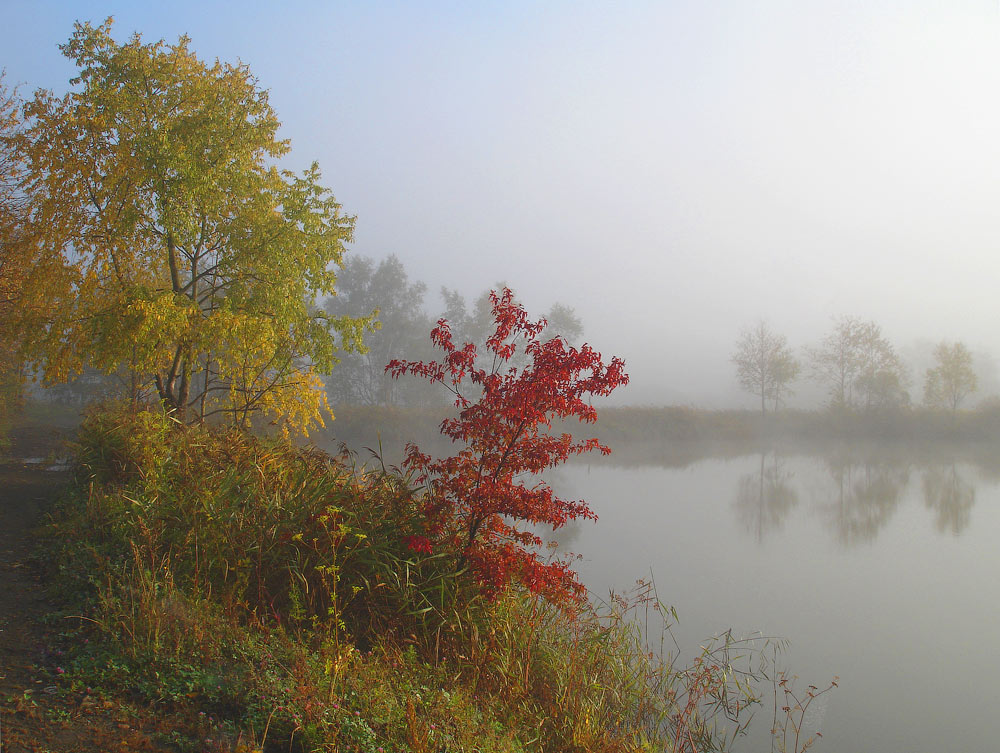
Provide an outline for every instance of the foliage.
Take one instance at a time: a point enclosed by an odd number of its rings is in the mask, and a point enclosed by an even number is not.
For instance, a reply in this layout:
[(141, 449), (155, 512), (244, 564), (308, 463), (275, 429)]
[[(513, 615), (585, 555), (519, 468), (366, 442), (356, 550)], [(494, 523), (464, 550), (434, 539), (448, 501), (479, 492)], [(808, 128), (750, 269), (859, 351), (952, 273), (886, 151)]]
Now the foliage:
[[(337, 368), (326, 380), (329, 396), (340, 406), (379, 406), (432, 404), (440, 401), (440, 393), (421, 382), (394, 380), (385, 368), (390, 360), (424, 360), (434, 356), (426, 334), (434, 325), (426, 311), (424, 300), (427, 288), (423, 282), (412, 281), (398, 257), (391, 255), (377, 263), (363, 256), (352, 255), (345, 263), (338, 276), (336, 293), (324, 302), (325, 310), (330, 317), (372, 318), (372, 332), (365, 337), (365, 349), (344, 352)], [(441, 317), (448, 320), (454, 339), (461, 342), (482, 342), (490, 335), (492, 323), (492, 306), (488, 290), (479, 295), (470, 306), (459, 291), (441, 288), (446, 310)], [(575, 345), (583, 335), (582, 323), (572, 308), (558, 302), (552, 305), (547, 316), (549, 337), (558, 334), (568, 345)]]
[(142, 698), (158, 716), (178, 708), (194, 709), (204, 729), (231, 740), (229, 749), (402, 751), (553, 751), (571, 753), (648, 750), (721, 751), (742, 731), (763, 696), (754, 685), (769, 682), (763, 645), (722, 636), (685, 665), (648, 642), (650, 625), (675, 618), (647, 583), (629, 597), (567, 609), (520, 588), (509, 588), (491, 600), (468, 593), (461, 599), (439, 597), (466, 582), (441, 555), (409, 551), (404, 541), (420, 512), (405, 477), (350, 466), (320, 453), (221, 429), (181, 431), (161, 412), (91, 414), (80, 430), (75, 488), (49, 531), (59, 546), (62, 589), (86, 600), (72, 612), (86, 616), (68, 639), (57, 682), (77, 691), (97, 687), (100, 693)]
[[(338, 367), (326, 380), (329, 396), (340, 405), (359, 406), (415, 405), (433, 403), (440, 399), (439, 394), (420, 382), (394, 380), (385, 368), (390, 360), (423, 360), (434, 356), (425, 334), (433, 325), (425, 309), (426, 284), (412, 280), (397, 256), (391, 255), (377, 263), (363, 256), (354, 255), (347, 260), (338, 276), (336, 293), (324, 303), (324, 310), (332, 317), (374, 317), (372, 333), (366, 335), (364, 351), (344, 352)], [(454, 339), (461, 342), (482, 342), (489, 336), (492, 323), (492, 307), (489, 290), (480, 294), (469, 307), (459, 291), (441, 288), (446, 310), (441, 317), (448, 320)], [(548, 335), (559, 334), (567, 344), (576, 344), (582, 336), (582, 324), (572, 308), (558, 302), (552, 305), (546, 319), (549, 323)]]
[[(441, 294), (446, 306), (444, 311), (439, 318), (447, 319), (451, 328), (453, 339), (459, 342), (482, 343), (489, 337), (495, 327), (492, 312), (492, 291), (486, 290), (477, 297), (469, 307), (464, 296), (457, 290), (442, 287)], [(558, 335), (567, 345), (576, 346), (583, 336), (583, 325), (573, 308), (557, 301), (550, 308), (544, 317), (548, 325), (547, 335), (551, 336)], [(507, 283), (499, 282), (494, 289), (499, 290), (508, 288)]]
[(819, 380), (826, 383), (830, 391), (830, 406), (837, 410), (858, 410), (869, 413), (882, 409), (897, 407), (908, 403), (908, 396), (905, 391), (906, 378), (903, 366), (891, 343), (882, 335), (880, 327), (875, 322), (846, 317), (836, 321), (834, 329), (823, 341), (821, 345), (809, 353), (814, 376)]
[[(465, 445), (457, 454), (436, 461), (411, 444), (405, 464), (421, 482), (429, 481), (430, 499), (426, 505), (429, 538), (413, 538), (411, 548), (430, 551), (432, 545), (458, 552), (459, 568), (468, 563), (479, 581), (489, 592), (496, 594), (513, 580), (556, 598), (582, 595), (582, 588), (565, 562), (543, 563), (534, 549), (543, 543), (537, 535), (518, 526), (525, 524), (559, 527), (576, 518), (596, 518), (585, 502), (561, 500), (542, 480), (530, 488), (520, 480), (524, 474), (535, 474), (566, 461), (569, 457), (594, 450), (607, 454), (611, 451), (595, 439), (576, 441), (569, 433), (551, 434), (552, 420), (574, 417), (591, 424), (597, 415), (588, 397), (607, 395), (628, 381), (623, 361), (615, 356), (606, 366), (591, 346), (568, 347), (561, 337), (541, 339), (546, 320), (530, 321), (524, 308), (514, 302), (510, 288), (491, 295), (495, 331), (487, 338), (481, 354), (493, 363), (488, 369), (476, 366), (481, 352), (474, 343), (455, 345), (448, 321), (441, 319), (430, 335), (433, 343), (444, 352), (443, 360), (422, 362), (395, 360), (386, 368), (396, 377), (409, 373), (446, 386), (453, 393), (459, 416), (442, 421), (441, 433)], [(529, 361), (522, 369), (510, 364), (518, 351)]]
[(19, 100), (16, 90), (10, 90), (4, 80), (4, 74), (0, 72), (0, 322), (4, 322), (0, 329), (0, 449), (4, 445), (7, 431), (13, 415), (22, 403), (24, 375), (20, 350), (29, 312), (35, 308), (36, 302), (25, 294), (25, 281), (30, 273), (32, 262), (30, 251), (32, 247), (26, 232), (25, 216), (27, 204), (26, 196), (19, 188), (24, 172), (24, 159), (16, 144), (23, 126)]
[(782, 402), (782, 396), (792, 393), (788, 385), (798, 376), (800, 366), (788, 347), (785, 337), (771, 331), (767, 324), (761, 320), (755, 327), (744, 329), (740, 334), (732, 361), (736, 365), (739, 382), (743, 388), (760, 397), (761, 415), (766, 414), (766, 400), (771, 400), (775, 413)]
[(977, 379), (973, 366), (972, 354), (962, 342), (953, 343), (941, 342), (933, 349), (936, 366), (926, 371), (924, 390), (924, 401), (931, 407), (946, 408), (954, 416), (965, 397), (977, 389)]
[[(447, 320), (451, 329), (453, 338), (459, 342), (470, 342), (477, 343), (484, 342), (491, 332), (493, 323), (490, 291), (486, 291), (479, 295), (470, 308), (465, 298), (458, 290), (441, 287), (441, 295), (445, 303), (445, 309), (439, 318)], [(498, 283), (495, 289), (500, 290), (509, 287), (504, 283)]]
[(299, 176), (272, 166), (290, 147), (276, 135), (279, 124), (266, 93), (244, 64), (204, 63), (190, 50), (188, 38), (144, 44), (138, 34), (122, 45), (112, 39), (109, 21), (98, 27), (80, 23), (61, 51), (79, 67), (74, 90), (60, 98), (40, 90), (25, 110), (32, 120), (20, 143), (28, 162), (32, 229), (40, 235), (46, 277), (33, 279), (31, 286), (44, 286), (52, 298), (51, 318), (32, 351), (50, 381), (60, 381), (88, 364), (108, 373), (124, 367), (136, 376), (135, 388), (153, 384), (160, 399), (181, 420), (224, 412), (241, 424), (257, 411), (278, 415), (297, 428), (320, 422), (325, 402), (317, 374), (329, 370), (335, 359), (335, 332), (346, 349), (359, 347), (365, 319), (327, 317), (313, 307), (316, 297), (331, 294), (353, 223), (322, 184), (315, 163)]
[(24, 280), (28, 272), (30, 259), (25, 256), (27, 198), (21, 188), (25, 170), (24, 155), (18, 148), (18, 140), (23, 129), (22, 106), (16, 90), (10, 90), (5, 81), (5, 73), (0, 73), (0, 313), (7, 325), (0, 332), (5, 347), (9, 349), (15, 331), (10, 325), (23, 301)]
[(569, 346), (577, 346), (583, 335), (583, 324), (574, 309), (563, 303), (555, 302), (544, 316), (549, 326), (550, 333), (557, 333)]
[[(74, 593), (90, 594), (97, 607), (91, 619), (115, 642), (119, 668), (107, 674), (80, 667), (95, 682), (138, 691), (155, 703), (175, 703), (191, 696), (218, 710), (236, 707), (255, 735), (338, 740), (353, 744), (372, 738), (371, 724), (381, 728), (389, 722), (354, 715), (367, 704), (355, 697), (372, 682), (398, 686), (398, 678), (376, 677), (379, 667), (367, 667), (355, 645), (371, 645), (389, 635), (428, 637), (441, 628), (443, 582), (454, 580), (453, 570), (442, 557), (415, 557), (403, 541), (415, 528), (419, 510), (404, 477), (357, 468), (314, 450), (296, 449), (282, 440), (258, 440), (240, 431), (191, 427), (183, 431), (165, 414), (145, 411), (134, 414), (93, 413), (81, 426), (77, 454), (77, 496), (68, 502), (51, 535), (69, 544), (63, 569)], [(462, 726), (477, 735), (476, 722)], [(396, 707), (397, 728), (404, 712)]]
[[(399, 598), (418, 605), (423, 598), (413, 584), (429, 578), (428, 592), (436, 588), (435, 568), (444, 568), (438, 557), (414, 564), (403, 539), (421, 531), (418, 504), (404, 480), (381, 471), (357, 471), (316, 450), (297, 449), (279, 440), (260, 441), (238, 430), (212, 432), (200, 427), (178, 432), (175, 422), (160, 412), (141, 411), (134, 415), (95, 413), (81, 425), (77, 459), (79, 476), (88, 489), (89, 521), (95, 541), (116, 541), (126, 560), (134, 559), (141, 544), (141, 561), (153, 563), (171, 562), (171, 576), (191, 594), (210, 594), (225, 607), (265, 618), (270, 615), (288, 615), (293, 624), (340, 625), (350, 616), (358, 630), (380, 630), (386, 611), (396, 614)], [(181, 557), (180, 552), (195, 552), (195, 557)]]
[(8, 434), (17, 412), (23, 404), (22, 387), (23, 383), (22, 374), (16, 366), (0, 356), (0, 451), (7, 449), (9, 445)]
[[(508, 695), (529, 697), (543, 708), (545, 722), (540, 731), (550, 741), (572, 740), (571, 750), (619, 751), (660, 750), (695, 752), (725, 750), (743, 733), (761, 699), (752, 685), (766, 678), (765, 655), (767, 641), (738, 640), (728, 633), (708, 641), (686, 667), (663, 649), (672, 642), (670, 626), (677, 616), (658, 600), (653, 583), (641, 580), (630, 594), (612, 595), (609, 601), (570, 614), (542, 598), (509, 592), (498, 600), (492, 616), (495, 631), (472, 642), (469, 657), (480, 665), (477, 687), (486, 690), (503, 689)], [(623, 713), (622, 701), (626, 701), (628, 711)]]
[(386, 374), (385, 366), (393, 358), (419, 358), (426, 349), (426, 333), (431, 325), (422, 305), (426, 288), (423, 282), (411, 282), (400, 260), (394, 254), (376, 264), (362, 256), (352, 256), (345, 264), (338, 278), (336, 295), (327, 300), (324, 307), (331, 317), (366, 317), (375, 312), (378, 329), (366, 337), (366, 353), (347, 353), (327, 381), (330, 396), (339, 404), (358, 405), (380, 405), (411, 404), (426, 396), (412, 394), (412, 390), (400, 389), (401, 385)]

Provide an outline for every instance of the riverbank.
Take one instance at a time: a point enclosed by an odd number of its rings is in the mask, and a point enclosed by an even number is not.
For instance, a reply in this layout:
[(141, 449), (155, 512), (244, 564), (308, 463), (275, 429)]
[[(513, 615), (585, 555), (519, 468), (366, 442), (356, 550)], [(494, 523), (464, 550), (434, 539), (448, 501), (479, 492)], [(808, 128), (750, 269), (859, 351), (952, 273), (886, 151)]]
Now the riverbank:
[(95, 750), (150, 753), (166, 753), (177, 749), (157, 743), (191, 724), (179, 718), (153, 716), (127, 698), (110, 697), (99, 689), (63, 683), (66, 652), (67, 601), (51, 591), (56, 572), (39, 552), (37, 534), (51, 512), (56, 499), (69, 487), (71, 474), (51, 461), (64, 454), (65, 433), (51, 423), (20, 422), (13, 433), (9, 450), (0, 461), (0, 598), (0, 752), (11, 753), (46, 751), (53, 753), (81, 753)]
[[(55, 629), (35, 679), (56, 700), (68, 721), (98, 707), (114, 714), (111, 731), (133, 734), (134, 750), (239, 750), (478, 751), (700, 750), (729, 738), (740, 728), (723, 717), (740, 699), (742, 720), (756, 703), (732, 681), (724, 644), (705, 651), (692, 665), (674, 667), (669, 656), (650, 655), (634, 610), (663, 610), (650, 588), (607, 605), (556, 605), (517, 589), (488, 600), (445, 553), (412, 552), (405, 542), (421, 497), (398, 475), (355, 467), (316, 451), (234, 432), (173, 428), (164, 417), (142, 412), (134, 417), (96, 415), (80, 429), (72, 481), (46, 530), (53, 601), (39, 607), (38, 616)], [(26, 721), (33, 707), (11, 695), (6, 714)]]
[[(988, 407), (954, 416), (920, 409), (881, 415), (838, 415), (827, 412), (787, 411), (761, 418), (760, 412), (693, 409), (679, 406), (647, 407), (602, 407), (596, 425), (568, 424), (558, 427), (580, 438), (598, 436), (613, 449), (610, 458), (581, 457), (570, 462), (607, 464), (630, 467), (646, 466), (683, 467), (706, 457), (731, 458), (762, 452), (790, 455), (803, 453), (868, 457), (956, 457), (968, 460), (985, 469), (1000, 467), (1000, 411)], [(337, 419), (312, 436), (313, 443), (330, 450), (351, 449), (360, 462), (398, 464), (403, 458), (405, 443), (414, 441), (431, 454), (443, 455), (453, 452), (454, 445), (438, 433), (443, 408), (405, 408), (389, 406), (345, 406), (337, 409)]]

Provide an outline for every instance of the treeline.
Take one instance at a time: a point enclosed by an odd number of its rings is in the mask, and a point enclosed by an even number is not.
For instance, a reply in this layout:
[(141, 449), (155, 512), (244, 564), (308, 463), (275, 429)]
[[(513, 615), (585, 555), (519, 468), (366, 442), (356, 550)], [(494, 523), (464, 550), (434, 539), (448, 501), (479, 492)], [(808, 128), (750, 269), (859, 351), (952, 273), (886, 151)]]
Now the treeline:
[[(25, 373), (44, 379), (58, 399), (78, 404), (119, 394), (134, 405), (163, 404), (182, 422), (225, 421), (244, 426), (263, 421), (303, 430), (319, 426), (330, 405), (342, 415), (345, 407), (443, 405), (445, 394), (420, 380), (393, 380), (384, 372), (389, 360), (426, 361), (434, 353), (428, 335), (438, 318), (448, 320), (455, 343), (484, 343), (493, 322), (488, 290), (469, 300), (459, 290), (441, 289), (441, 306), (428, 302), (428, 285), (411, 277), (395, 255), (376, 261), (347, 252), (355, 224), (324, 185), (315, 164), (297, 174), (273, 166), (291, 147), (277, 137), (278, 119), (246, 65), (203, 64), (182, 38), (177, 44), (116, 43), (109, 24), (78, 26), (62, 52), (86, 73), (62, 97), (41, 89), (25, 100), (0, 79), (0, 397), (0, 430), (18, 404)], [(970, 350), (961, 342), (939, 343), (932, 367), (912, 380), (897, 350), (875, 323), (845, 316), (820, 343), (797, 355), (764, 321), (740, 334), (732, 359), (740, 385), (759, 398), (761, 415), (779, 412), (805, 378), (821, 384), (833, 413), (873, 418), (912, 410), (916, 402), (956, 418), (978, 386)], [(545, 313), (548, 337), (559, 333), (570, 346), (582, 345), (583, 325), (572, 308), (557, 302)], [(922, 400), (911, 396), (922, 383)]]
[[(137, 36), (122, 45), (113, 38), (110, 19), (100, 26), (79, 23), (61, 51), (84, 72), (62, 96), (40, 88), (27, 98), (0, 78), (0, 375), (0, 432), (20, 400), (27, 375), (38, 379), (58, 401), (80, 405), (112, 397), (140, 406), (163, 405), (180, 423), (225, 422), (245, 427), (271, 422), (303, 432), (322, 426), (332, 407), (443, 405), (443, 395), (416, 380), (392, 380), (384, 371), (390, 359), (421, 361), (434, 355), (429, 334), (440, 317), (448, 320), (455, 343), (483, 343), (495, 326), (489, 290), (469, 301), (457, 290), (442, 289), (443, 311), (425, 303), (427, 285), (412, 279), (394, 255), (378, 262), (346, 252), (356, 224), (327, 187), (315, 162), (299, 173), (276, 168), (276, 160), (289, 152), (289, 143), (276, 137), (280, 122), (248, 66), (199, 61), (186, 39), (148, 44)], [(559, 333), (568, 344), (579, 345), (582, 323), (570, 307), (556, 303), (546, 314), (546, 340)]]
[[(595, 425), (567, 422), (554, 428), (567, 431), (579, 439), (598, 436), (614, 450), (608, 461), (615, 465), (662, 465), (679, 468), (704, 457), (738, 457), (765, 446), (793, 453), (802, 450), (823, 452), (846, 444), (852, 446), (905, 447), (909, 455), (922, 446), (959, 445), (966, 453), (971, 445), (992, 449), (1000, 444), (1000, 402), (986, 402), (974, 411), (962, 411), (953, 417), (948, 413), (920, 406), (869, 414), (854, 412), (787, 409), (762, 417), (758, 412), (732, 409), (713, 410), (684, 406), (602, 406)], [(441, 407), (397, 406), (346, 406), (338, 408), (336, 420), (313, 438), (334, 451), (343, 442), (362, 462), (373, 463), (376, 456), (388, 466), (400, 463), (405, 442), (415, 441), (431, 454), (449, 454), (452, 444), (440, 435)], [(596, 458), (588, 457), (578, 462), (594, 463)]]
[[(405, 407), (417, 413), (420, 406), (432, 406), (439, 411), (446, 394), (417, 379), (392, 379), (385, 369), (391, 359), (427, 360), (435, 356), (429, 333), (439, 319), (447, 319), (455, 342), (482, 344), (495, 328), (489, 288), (470, 301), (459, 290), (441, 287), (442, 310), (435, 312), (428, 300), (428, 287), (423, 281), (413, 280), (395, 254), (378, 261), (358, 253), (345, 258), (342, 268), (338, 271), (336, 293), (320, 303), (321, 315), (331, 321), (364, 321), (367, 325), (359, 340), (341, 336), (336, 343), (336, 363), (322, 381), (340, 425), (344, 419), (363, 421), (357, 407)], [(48, 385), (46, 398), (71, 405), (82, 405), (111, 397), (128, 397), (134, 386), (132, 371), (125, 366), (107, 374), (86, 365), (78, 376)], [(568, 344), (580, 345), (584, 326), (573, 308), (556, 301), (545, 315), (547, 336), (560, 335)], [(386, 415), (392, 423), (410, 424), (414, 421), (390, 410)], [(508, 285), (500, 281), (492, 289), (499, 290)], [(342, 427), (347, 434), (353, 434), (349, 427)]]
[[(738, 381), (744, 389), (759, 398), (761, 415), (777, 412), (793, 393), (797, 382), (807, 377), (826, 390), (828, 409), (837, 414), (858, 414), (870, 417), (912, 408), (915, 403), (911, 395), (913, 384), (909, 371), (897, 351), (876, 322), (846, 316), (835, 320), (833, 328), (818, 345), (806, 347), (799, 356), (790, 348), (784, 335), (776, 333), (764, 320), (741, 331), (731, 360), (735, 367)], [(948, 412), (954, 418), (970, 395), (976, 392), (978, 384), (972, 353), (964, 343), (941, 341), (933, 350), (933, 364), (921, 377), (924, 408)]]
[[(470, 303), (459, 290), (442, 287), (440, 293), (445, 307), (435, 314), (427, 305), (427, 284), (411, 279), (400, 260), (393, 254), (378, 262), (362, 255), (348, 256), (338, 275), (336, 294), (325, 301), (324, 308), (331, 319), (373, 317), (374, 328), (365, 334), (363, 349), (344, 348), (338, 355), (339, 361), (325, 381), (332, 404), (336, 406), (415, 406), (421, 404), (440, 404), (443, 394), (419, 380), (396, 380), (386, 374), (386, 366), (392, 359), (427, 360), (435, 354), (428, 335), (439, 319), (447, 319), (455, 343), (483, 343), (495, 328), (489, 290), (484, 290)], [(547, 335), (559, 335), (571, 345), (579, 345), (583, 332), (582, 322), (572, 308), (557, 301), (543, 317), (548, 321)], [(509, 286), (499, 281), (493, 288), (498, 291)]]

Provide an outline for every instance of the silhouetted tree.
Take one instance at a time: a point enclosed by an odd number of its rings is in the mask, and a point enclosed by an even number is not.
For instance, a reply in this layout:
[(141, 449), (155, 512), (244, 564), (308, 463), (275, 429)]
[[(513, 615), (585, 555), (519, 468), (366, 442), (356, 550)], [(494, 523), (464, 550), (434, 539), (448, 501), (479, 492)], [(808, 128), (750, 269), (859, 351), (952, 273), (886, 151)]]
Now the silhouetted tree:
[(924, 390), (924, 400), (928, 406), (948, 409), (954, 417), (963, 399), (977, 389), (977, 379), (973, 366), (972, 354), (962, 342), (953, 343), (941, 342), (935, 347), (934, 356), (937, 366), (926, 371)]
[(566, 343), (572, 346), (580, 346), (583, 334), (583, 324), (572, 308), (556, 301), (545, 316), (548, 323), (546, 334), (551, 337), (557, 335), (563, 338)]
[(771, 399), (775, 412), (781, 404), (784, 396), (791, 394), (790, 384), (798, 375), (800, 367), (788, 346), (784, 336), (775, 333), (762, 321), (753, 327), (742, 331), (737, 341), (736, 351), (731, 360), (737, 366), (737, 375), (740, 385), (749, 392), (759, 396), (762, 416), (766, 413), (767, 401)]
[(426, 334), (433, 325), (424, 310), (425, 283), (411, 280), (399, 259), (393, 254), (377, 264), (363, 256), (350, 256), (338, 276), (337, 294), (326, 301), (325, 310), (333, 317), (361, 317), (375, 315), (378, 328), (365, 336), (367, 353), (346, 353), (327, 380), (328, 389), (335, 402), (358, 405), (394, 404), (413, 401), (413, 390), (423, 389), (424, 385), (416, 383), (400, 383), (385, 373), (385, 367), (393, 359), (419, 359), (430, 352)]
[(808, 351), (814, 377), (828, 385), (831, 408), (870, 411), (904, 404), (908, 399), (905, 389), (905, 373), (901, 362), (891, 344), (882, 334), (879, 325), (872, 321), (863, 321), (850, 316), (836, 321), (834, 329), (823, 341), (819, 347)]
[[(490, 290), (483, 291), (475, 300), (470, 308), (467, 304), (464, 296), (456, 290), (442, 287), (441, 294), (445, 302), (445, 309), (440, 318), (447, 319), (455, 341), (463, 343), (476, 343), (485, 341), (494, 326)], [(573, 308), (564, 304), (555, 302), (544, 317), (547, 323), (544, 333), (545, 340), (559, 335), (570, 346), (580, 346), (583, 334), (583, 325)], [(509, 289), (509, 285), (502, 281), (496, 284), (495, 290)], [(518, 361), (516, 365), (523, 365), (523, 361)], [(515, 295), (515, 302), (519, 302)]]

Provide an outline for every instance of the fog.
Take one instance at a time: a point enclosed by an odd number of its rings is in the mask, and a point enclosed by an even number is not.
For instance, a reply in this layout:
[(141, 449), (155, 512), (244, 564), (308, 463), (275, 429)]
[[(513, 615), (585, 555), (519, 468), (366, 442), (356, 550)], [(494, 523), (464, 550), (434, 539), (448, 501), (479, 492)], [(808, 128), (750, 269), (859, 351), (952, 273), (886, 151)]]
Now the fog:
[[(297, 169), (316, 159), (345, 210), (359, 218), (353, 251), (377, 259), (396, 254), (414, 279), (475, 295), (498, 280), (508, 280), (531, 311), (544, 312), (556, 300), (573, 307), (583, 321), (586, 340), (605, 353), (625, 356), (633, 380), (618, 401), (754, 407), (754, 396), (741, 394), (730, 359), (739, 329), (763, 318), (795, 348), (818, 342), (838, 316), (874, 319), (912, 367), (917, 385), (933, 342), (961, 339), (991, 368), (1000, 313), (997, 197), (1000, 193), (1000, 29), (997, 0), (942, 1), (694, 2), (551, 3), (301, 3), (275, 14), (265, 4), (184, 2), (153, 4), (20, 1), (4, 4), (9, 29), (3, 62), (10, 82), (64, 92), (74, 67), (57, 52), (76, 19), (98, 23), (113, 14), (119, 40), (137, 31), (150, 41), (186, 33), (202, 58), (245, 61), (267, 89), (293, 150), (286, 164)], [(816, 390), (804, 386), (798, 400), (811, 400)]]

